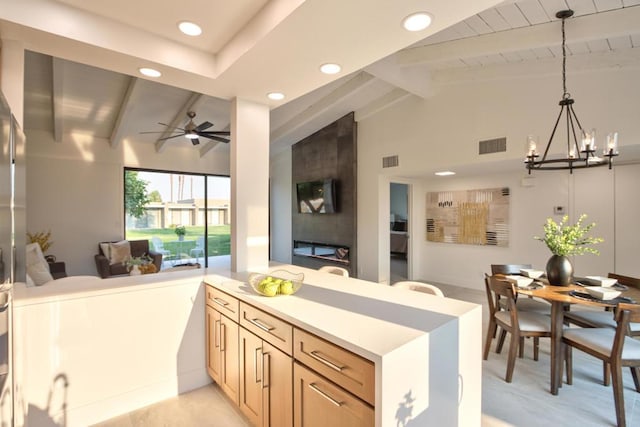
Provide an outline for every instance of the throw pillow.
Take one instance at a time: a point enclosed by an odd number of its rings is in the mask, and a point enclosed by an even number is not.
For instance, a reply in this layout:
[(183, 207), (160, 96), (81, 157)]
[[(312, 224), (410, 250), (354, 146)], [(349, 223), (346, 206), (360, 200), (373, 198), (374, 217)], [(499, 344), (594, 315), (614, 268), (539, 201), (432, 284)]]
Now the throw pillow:
[(54, 280), (49, 269), (49, 265), (46, 261), (38, 243), (33, 243), (26, 245), (26, 272), (28, 276), (35, 285), (38, 286), (48, 282)]
[(124, 240), (118, 242), (109, 244), (110, 248), (110, 264), (122, 263), (131, 257), (131, 253), (130, 244), (128, 240)]
[(104, 242), (106, 243), (101, 243), (99, 244), (103, 254), (106, 258), (110, 260), (111, 256), (110, 251), (110, 243), (108, 243)]

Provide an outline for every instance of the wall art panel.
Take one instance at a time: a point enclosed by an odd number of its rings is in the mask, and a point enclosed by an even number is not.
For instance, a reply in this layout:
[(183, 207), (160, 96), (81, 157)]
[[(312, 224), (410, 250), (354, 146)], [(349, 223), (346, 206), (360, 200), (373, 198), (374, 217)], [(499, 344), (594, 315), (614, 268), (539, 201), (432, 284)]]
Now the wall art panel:
[(509, 202), (510, 190), (506, 188), (501, 188), (455, 191), (431, 192), (427, 193), (426, 214), (426, 237), (427, 241), (448, 243), (486, 245), (508, 247), (509, 239)]

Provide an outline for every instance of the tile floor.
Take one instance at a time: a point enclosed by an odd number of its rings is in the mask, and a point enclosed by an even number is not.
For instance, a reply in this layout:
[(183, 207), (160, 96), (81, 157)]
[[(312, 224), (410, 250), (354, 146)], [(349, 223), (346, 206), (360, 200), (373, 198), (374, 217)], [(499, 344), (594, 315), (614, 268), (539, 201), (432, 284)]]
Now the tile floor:
[[(483, 362), (482, 427), (537, 427), (542, 425), (558, 427), (570, 426), (591, 427), (616, 426), (616, 420), (611, 387), (602, 386), (601, 362), (574, 350), (574, 384), (570, 386), (565, 384), (556, 397), (549, 393), (549, 347), (548, 340), (541, 339), (540, 361), (536, 362), (532, 360), (532, 344), (527, 340), (524, 359), (517, 360), (512, 384), (504, 383), (507, 345), (501, 354), (495, 354), (493, 345), (488, 360)], [(211, 385), (121, 416), (96, 425), (102, 427), (164, 426), (171, 427), (245, 427), (249, 425), (215, 385)], [(635, 392), (628, 368), (624, 374), (627, 426), (640, 426), (640, 394)], [(447, 297), (483, 304), (483, 339), (487, 324), (486, 311), (486, 297), (484, 291), (471, 290), (450, 285), (438, 284)]]

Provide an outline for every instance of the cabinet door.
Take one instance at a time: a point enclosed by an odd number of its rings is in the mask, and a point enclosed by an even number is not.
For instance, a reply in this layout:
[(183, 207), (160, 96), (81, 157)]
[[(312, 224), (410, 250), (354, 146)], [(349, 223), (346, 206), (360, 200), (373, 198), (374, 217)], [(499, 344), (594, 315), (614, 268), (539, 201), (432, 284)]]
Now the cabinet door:
[(239, 405), (241, 410), (254, 426), (261, 426), (263, 415), (263, 386), (264, 360), (262, 352), (262, 339), (243, 328), (240, 328), (239, 336), (240, 360), (240, 384)]
[(209, 306), (206, 306), (206, 353), (207, 369), (208, 373), (216, 383), (220, 384), (221, 380), (221, 363), (220, 340), (220, 329), (221, 331), (220, 320), (221, 314)]
[(293, 365), (292, 358), (267, 342), (263, 342), (263, 364), (264, 368), (263, 381), (263, 427), (292, 427), (293, 423)]
[(221, 371), (221, 381), (218, 383), (226, 394), (237, 404), (238, 403), (239, 371), (238, 324), (221, 314), (220, 319), (220, 337)]
[(310, 370), (294, 362), (294, 427), (370, 427), (374, 425), (374, 410), (367, 404)]

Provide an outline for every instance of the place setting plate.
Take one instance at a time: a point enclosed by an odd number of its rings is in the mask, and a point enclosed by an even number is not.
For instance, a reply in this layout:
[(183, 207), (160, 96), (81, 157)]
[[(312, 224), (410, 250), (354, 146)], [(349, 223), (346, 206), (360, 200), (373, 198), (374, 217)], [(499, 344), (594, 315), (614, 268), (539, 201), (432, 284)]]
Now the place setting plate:
[(573, 297), (587, 301), (591, 301), (614, 306), (620, 303), (637, 304), (637, 302), (630, 298), (622, 296), (618, 296), (614, 298), (608, 299), (601, 299), (594, 296), (585, 291), (579, 290), (573, 290), (568, 293)]

